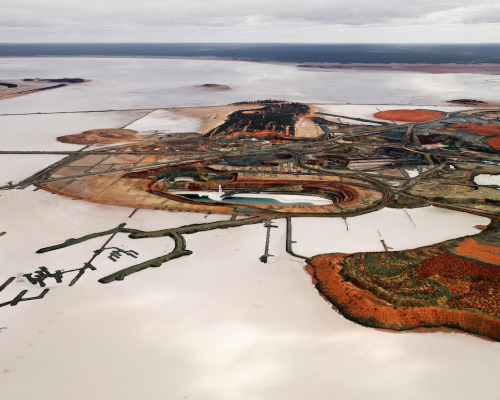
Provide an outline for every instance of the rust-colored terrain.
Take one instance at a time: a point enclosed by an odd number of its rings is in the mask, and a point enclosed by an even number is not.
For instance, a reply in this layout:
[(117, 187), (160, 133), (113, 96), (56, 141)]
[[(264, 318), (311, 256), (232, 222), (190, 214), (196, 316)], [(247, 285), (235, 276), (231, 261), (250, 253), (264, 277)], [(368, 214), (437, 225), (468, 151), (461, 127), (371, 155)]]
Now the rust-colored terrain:
[(429, 328), (445, 327), (459, 329), (500, 341), (500, 251), (498, 219), (485, 232), (469, 238), (449, 241), (413, 250), (379, 253), (335, 254), (320, 255), (309, 260), (308, 271), (313, 276), (315, 285), (322, 294), (349, 319), (371, 327), (395, 330), (406, 330), (424, 327)]
[(480, 238), (465, 238), (464, 240), (455, 243), (453, 248), (450, 251), (454, 254), (459, 256), (476, 260), (493, 265), (500, 265), (500, 247), (496, 245), (486, 242), (487, 243), (482, 243)]
[(407, 110), (403, 109), (401, 110), (393, 110), (381, 111), (374, 114), (374, 117), (384, 120), (396, 121), (409, 122), (421, 122), (434, 120), (442, 117), (444, 114), (438, 111), (428, 110)]
[[(58, 138), (62, 142), (84, 145), (99, 144), (79, 150), (19, 185), (35, 184), (48, 191), (76, 199), (135, 208), (232, 215), (227, 221), (189, 226), (155, 232), (136, 232), (132, 229), (119, 227), (113, 232), (127, 232), (142, 238), (170, 234), (177, 242), (173, 255), (153, 259), (109, 277), (114, 280), (180, 256), (189, 255), (181, 234), (253, 223), (270, 223), (273, 219), (306, 216), (337, 218), (361, 215), (386, 207), (411, 208), (430, 205), (477, 214), (492, 219), (492, 223), (476, 235), (412, 250), (380, 253), (328, 254), (308, 259), (308, 270), (313, 276), (319, 291), (348, 318), (368, 326), (396, 330), (449, 327), (500, 340), (500, 236), (499, 232), (500, 192), (494, 185), (479, 186), (474, 180), (478, 174), (500, 175), (500, 154), (497, 141), (500, 136), (500, 122), (496, 108), (444, 113), (430, 110), (389, 110), (374, 115), (385, 120), (409, 122), (399, 124), (370, 120), (370, 125), (361, 125), (366, 119), (351, 117), (352, 124), (337, 116), (318, 112), (310, 105), (272, 100), (246, 102), (220, 107), (175, 109), (170, 112), (202, 119), (201, 133), (141, 133), (126, 129), (99, 129)], [(309, 202), (262, 202), (252, 198), (253, 193), (262, 197), (314, 199)], [(287, 240), (287, 251), (294, 256), (291, 235)], [(62, 244), (71, 245), (79, 239)]]
[[(61, 179), (42, 185), (43, 188), (52, 192), (79, 199), (108, 204), (175, 211), (226, 214), (260, 214), (265, 213), (313, 215), (354, 214), (370, 209), (377, 209), (381, 206), (384, 195), (383, 190), (369, 183), (349, 178), (340, 179), (336, 177), (321, 178), (304, 174), (291, 175), (283, 174), (269, 174), (265, 177), (257, 178), (253, 177), (251, 171), (228, 172), (226, 165), (211, 164), (209, 168), (197, 163), (168, 166), (127, 173), (120, 172), (142, 163), (173, 164), (172, 158), (153, 156), (140, 159), (131, 155), (118, 154), (111, 157), (95, 155), (80, 158), (71, 164), (60, 167), (52, 176), (56, 178), (69, 174), (80, 174), (84, 175), (84, 171), (92, 171), (96, 174), (80, 177), (77, 182)], [(228, 202), (203, 203), (170, 193), (170, 191), (216, 191), (220, 184), (227, 193), (278, 193), (319, 195), (331, 200), (333, 204), (317, 206), (248, 204), (244, 206)], [(119, 170), (115, 173), (98, 174), (97, 171), (106, 171), (114, 168)]]
[(144, 140), (145, 139), (137, 136), (137, 131), (126, 129), (96, 129), (83, 132), (79, 134), (69, 135), (58, 137), (57, 140), (63, 143), (80, 144), (88, 145), (91, 144), (109, 144)]
[(487, 124), (487, 123), (481, 125), (473, 123), (462, 123), (460, 124), (456, 124), (449, 128), (441, 129), (440, 132), (466, 132), (475, 133), (485, 137), (487, 142), (493, 147), (500, 150), (500, 126), (498, 125)]

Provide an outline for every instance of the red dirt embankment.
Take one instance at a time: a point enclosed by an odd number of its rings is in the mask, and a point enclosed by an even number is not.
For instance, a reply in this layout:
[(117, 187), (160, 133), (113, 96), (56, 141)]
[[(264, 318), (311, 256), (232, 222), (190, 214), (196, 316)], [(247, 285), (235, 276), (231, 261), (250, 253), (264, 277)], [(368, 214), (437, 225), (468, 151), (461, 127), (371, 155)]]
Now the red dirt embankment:
[(452, 128), (442, 129), (437, 131), (444, 132), (449, 132), (466, 131), (478, 134), (486, 137), (486, 141), (493, 147), (500, 150), (500, 125), (486, 124), (481, 125), (472, 123), (462, 123), (453, 125)]
[(421, 122), (434, 120), (443, 117), (443, 113), (438, 111), (426, 110), (388, 110), (386, 111), (381, 111), (374, 114), (374, 117), (384, 120), (396, 121), (403, 122)]
[(108, 144), (144, 140), (144, 137), (137, 136), (137, 131), (128, 129), (119, 129), (114, 128), (110, 129), (96, 129), (76, 134), (58, 137), (57, 140), (63, 143), (80, 144)]
[(432, 306), (424, 307), (402, 307), (394, 305), (378, 298), (373, 294), (356, 286), (352, 283), (345, 281), (339, 273), (341, 268), (340, 264), (349, 254), (326, 254), (310, 259), (306, 268), (319, 292), (347, 318), (362, 325), (382, 329), (387, 329), (400, 331), (421, 328), (435, 328), (444, 327), (464, 330), (471, 333), (489, 337), (500, 342), (500, 319), (493, 316), (475, 311), (463, 310)]
[(480, 243), (473, 238), (467, 238), (463, 240), (456, 243), (455, 247), (450, 250), (456, 255), (480, 261), (486, 263), (496, 265), (500, 265), (500, 247), (493, 245), (489, 243)]

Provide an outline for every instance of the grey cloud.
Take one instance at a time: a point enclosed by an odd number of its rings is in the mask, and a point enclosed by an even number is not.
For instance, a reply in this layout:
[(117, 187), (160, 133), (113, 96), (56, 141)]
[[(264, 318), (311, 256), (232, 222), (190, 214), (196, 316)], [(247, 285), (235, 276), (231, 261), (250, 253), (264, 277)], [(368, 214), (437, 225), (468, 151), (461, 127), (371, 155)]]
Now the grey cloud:
[(468, 13), (463, 17), (462, 22), (467, 24), (490, 23), (500, 23), (500, 4), (496, 5), (498, 6), (492, 7), (480, 7), (472, 12)]
[[(468, 0), (426, 0), (414, 1), (388, 0), (312, 0), (308, 1), (288, 0), (235, 0), (231, 1), (223, 0), (200, 1), (196, 0), (131, 2), (126, 0), (81, 1), (71, 0), (54, 0), (44, 6), (34, 0), (17, 0), (15, 4), (1, 0), (7, 4), (2, 9), (8, 13), (10, 9), (30, 9), (43, 13), (49, 10), (63, 12), (78, 18), (98, 14), (115, 19), (116, 15), (125, 15), (132, 20), (151, 14), (159, 14), (169, 21), (185, 21), (189, 23), (202, 23), (209, 24), (211, 20), (220, 25), (220, 20), (227, 19), (226, 24), (237, 23), (231, 19), (247, 19), (251, 18), (287, 21), (306, 20), (306, 21), (336, 24), (366, 24), (390, 22), (399, 19), (418, 19), (428, 14), (462, 7), (467, 9), (473, 4)], [(491, 0), (484, 0), (479, 3), (491, 7), (498, 2)]]
[[(278, 15), (284, 20), (296, 21), (300, 20), (325, 24), (354, 25), (386, 24), (390, 25), (405, 22), (413, 22), (424, 21), (428, 15), (439, 13), (447, 13), (458, 8), (464, 11), (464, 15), (470, 15), (470, 11), (474, 11), (478, 6), (468, 1), (454, 1), (444, 0), (430, 1), (426, 0), (406, 2), (387, 0), (378, 2), (372, 1), (337, 1), (331, 4), (315, 4), (306, 3), (299, 12), (291, 7)], [(491, 5), (481, 6), (482, 10), (475, 12), (478, 18), (487, 18), (494, 6), (493, 1)]]
[(49, 3), (36, 0), (0, 0), (1, 11), (0, 26), (6, 29), (12, 28), (21, 31), (23, 27), (43, 35), (56, 35), (67, 30), (74, 37), (101, 37), (116, 37), (117, 31), (132, 32), (151, 38), (157, 32), (171, 33), (184, 32), (203, 41), (212, 39), (205, 34), (217, 31), (220, 38), (226, 29), (247, 38), (252, 31), (259, 34), (269, 32), (285, 41), (290, 40), (287, 32), (293, 29), (306, 31), (347, 27), (351, 29), (369, 29), (373, 27), (399, 28), (409, 25), (438, 26), (444, 23), (460, 25), (467, 25), (500, 22), (499, 0), (479, 0), (473, 3), (469, 0), (422, 0), (412, 1), (390, 0), (252, 0), (213, 0), (209, 1), (191, 0), (147, 0), (143, 2), (124, 0), (53, 0)]
[(4, 12), (0, 13), (0, 27), (44, 27), (49, 25), (49, 22), (45, 18), (41, 19), (35, 14), (16, 10), (14, 13)]

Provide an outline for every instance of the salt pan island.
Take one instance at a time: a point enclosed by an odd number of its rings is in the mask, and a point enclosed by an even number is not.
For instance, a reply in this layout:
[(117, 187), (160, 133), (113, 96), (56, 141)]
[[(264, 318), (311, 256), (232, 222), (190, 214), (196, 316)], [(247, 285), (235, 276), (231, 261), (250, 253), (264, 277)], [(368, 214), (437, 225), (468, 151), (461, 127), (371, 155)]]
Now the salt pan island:
[[(62, 251), (101, 238), (107, 238), (80, 267), (75, 268), (46, 266), (20, 274), (27, 283), (44, 289), (35, 296), (25, 297), (26, 289), (3, 301), (0, 306), (19, 306), (26, 300), (41, 300), (50, 295), (46, 280), (73, 286), (85, 275), (97, 272), (102, 284), (129, 279), (147, 269), (161, 267), (175, 259), (193, 256), (186, 236), (201, 232), (216, 231), (251, 225), (264, 225), (267, 237), (260, 261), (266, 264), (271, 257), (269, 242), (278, 221), (286, 223), (285, 252), (302, 261), (318, 292), (343, 316), (364, 326), (399, 331), (417, 329), (454, 329), (500, 341), (500, 193), (496, 184), (500, 171), (500, 110), (494, 107), (454, 108), (412, 108), (380, 110), (374, 107), (370, 113), (356, 114), (339, 113), (334, 105), (318, 105), (270, 99), (258, 101), (245, 101), (222, 106), (147, 110), (138, 119), (122, 128), (101, 128), (59, 137), (59, 142), (83, 146), (79, 150), (62, 152), (66, 157), (24, 180), (2, 186), (2, 191), (32, 186), (64, 197), (112, 206), (129, 207), (135, 212), (145, 209), (169, 212), (226, 216), (230, 218), (149, 229), (134, 225), (134, 220), (40, 247), (37, 254)], [(439, 241), (423, 241), (407, 245), (404, 237), (390, 239), (379, 234), (379, 249), (372, 251), (333, 252), (319, 240), (311, 245), (303, 236), (326, 229), (330, 220), (341, 220), (348, 232), (351, 218), (387, 210), (402, 211), (401, 217), (417, 229), (419, 223), (411, 217), (437, 209), (469, 214), (478, 222), (466, 232), (445, 232)], [(138, 251), (113, 246), (114, 238), (123, 233), (133, 240), (165, 240), (169, 248), (135, 262)], [(101, 270), (93, 260), (112, 246), (111, 261), (127, 256), (132, 262), (116, 271)], [(0, 287), (0, 291), (9, 288), (17, 276), (9, 276)], [(437, 220), (426, 222), (437, 231), (447, 231)], [(172, 131), (169, 127), (178, 126), (181, 120), (185, 129)]]

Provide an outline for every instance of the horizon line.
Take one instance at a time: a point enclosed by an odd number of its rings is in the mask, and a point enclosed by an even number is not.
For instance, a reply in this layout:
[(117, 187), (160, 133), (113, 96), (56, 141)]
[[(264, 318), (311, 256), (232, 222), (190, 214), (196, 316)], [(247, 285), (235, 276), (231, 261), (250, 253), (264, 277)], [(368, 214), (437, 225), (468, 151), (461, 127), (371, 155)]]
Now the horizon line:
[(90, 41), (86, 42), (82, 41), (76, 42), (0, 42), (0, 45), (32, 45), (39, 44), (50, 45), (52, 44), (57, 45), (66, 44), (64, 45), (77, 44), (179, 44), (201, 44), (224, 45), (239, 45), (248, 44), (271, 45), (438, 45), (500, 45), (500, 42), (442, 42), (438, 43), (420, 42), (202, 42), (204, 41), (196, 42), (149, 42), (145, 41), (135, 42), (125, 42), (112, 41), (108, 42), (102, 41), (98, 42)]

